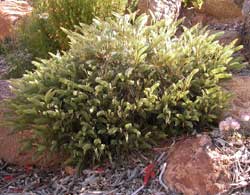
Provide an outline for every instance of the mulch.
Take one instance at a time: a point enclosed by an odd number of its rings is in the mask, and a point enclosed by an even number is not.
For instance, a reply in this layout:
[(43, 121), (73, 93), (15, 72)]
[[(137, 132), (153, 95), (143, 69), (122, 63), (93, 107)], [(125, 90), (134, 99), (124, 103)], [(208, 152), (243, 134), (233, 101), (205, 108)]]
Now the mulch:
[(1, 77), (6, 73), (7, 69), (7, 65), (5, 61), (3, 56), (0, 56), (0, 101), (4, 99), (9, 98), (11, 95), (9, 82), (6, 80), (2, 80)]
[(177, 195), (177, 193), (169, 190), (166, 184), (165, 185), (162, 178), (166, 167), (166, 158), (167, 156), (165, 152), (159, 153), (155, 155), (155, 158), (147, 157), (140, 153), (135, 153), (129, 156), (129, 158), (120, 164), (108, 164), (101, 167), (95, 167), (91, 169), (85, 169), (78, 174), (74, 173), (72, 174), (66, 171), (66, 169), (48, 170), (44, 170), (30, 166), (20, 167), (10, 165), (4, 161), (0, 161), (0, 195), (19, 195), (23, 194), (28, 195), (138, 195), (163, 195), (167, 194)]
[(226, 195), (230, 194), (239, 195), (249, 195), (250, 193), (250, 140), (249, 138), (245, 138), (240, 134), (236, 133), (231, 139), (227, 140), (223, 139), (220, 137), (213, 138), (213, 143), (219, 152), (221, 159), (225, 159), (223, 160), (231, 163), (229, 168), (231, 177), (231, 182), (229, 188), (226, 192), (225, 192), (220, 195)]

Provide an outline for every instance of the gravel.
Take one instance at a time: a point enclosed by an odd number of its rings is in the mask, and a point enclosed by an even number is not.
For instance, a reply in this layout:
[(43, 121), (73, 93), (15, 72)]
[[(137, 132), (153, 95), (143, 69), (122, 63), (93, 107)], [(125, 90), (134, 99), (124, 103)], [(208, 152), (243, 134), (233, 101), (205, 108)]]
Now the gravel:
[[(155, 154), (156, 158), (146, 157), (139, 153), (129, 156), (129, 159), (122, 161), (122, 164), (107, 164), (102, 167), (95, 167), (91, 169), (85, 169), (78, 174), (70, 174), (65, 171), (65, 169), (49, 170), (44, 170), (29, 166), (25, 167), (19, 167), (5, 163), (4, 161), (1, 161), (0, 166), (0, 195), (17, 195), (21, 194), (28, 195), (30, 194), (35, 195), (130, 195), (134, 194), (147, 195), (163, 195), (167, 194), (172, 195), (177, 195), (177, 193), (170, 191), (163, 182), (161, 178), (164, 172), (163, 165), (166, 161), (166, 152)], [(151, 164), (153, 162), (155, 166), (154, 173), (155, 171), (156, 176), (149, 179), (148, 185), (144, 186), (143, 179), (147, 165)]]
[[(8, 81), (6, 80), (0, 80), (0, 101), (11, 96), (10, 87), (10, 85)], [(6, 73), (7, 69), (7, 64), (6, 64), (4, 59), (1, 55), (0, 57), (0, 78)]]

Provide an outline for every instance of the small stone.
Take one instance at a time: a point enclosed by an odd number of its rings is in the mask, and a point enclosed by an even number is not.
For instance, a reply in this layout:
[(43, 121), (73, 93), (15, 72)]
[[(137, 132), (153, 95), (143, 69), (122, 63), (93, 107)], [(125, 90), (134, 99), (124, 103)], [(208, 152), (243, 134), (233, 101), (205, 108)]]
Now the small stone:
[(222, 19), (229, 18), (242, 17), (242, 13), (241, 9), (242, 7), (243, 1), (240, 2), (235, 0), (205, 0), (205, 1), (202, 7), (201, 11), (215, 17)]
[(66, 166), (64, 169), (66, 173), (67, 174), (73, 176), (71, 175), (75, 175), (77, 171), (76, 170), (76, 169), (70, 166)]
[(250, 114), (245, 114), (241, 115), (241, 120), (246, 122), (250, 120)]
[(250, 135), (250, 128), (249, 121), (247, 121), (250, 117), (250, 106), (250, 93), (249, 89), (250, 83), (250, 77), (248, 76), (235, 76), (231, 79), (232, 80), (226, 81), (222, 84), (224, 88), (224, 89), (228, 90), (232, 95), (229, 108), (223, 115), (224, 117), (227, 116), (231, 116), (240, 122), (241, 127), (242, 127), (240, 131), (244, 131), (244, 134)]

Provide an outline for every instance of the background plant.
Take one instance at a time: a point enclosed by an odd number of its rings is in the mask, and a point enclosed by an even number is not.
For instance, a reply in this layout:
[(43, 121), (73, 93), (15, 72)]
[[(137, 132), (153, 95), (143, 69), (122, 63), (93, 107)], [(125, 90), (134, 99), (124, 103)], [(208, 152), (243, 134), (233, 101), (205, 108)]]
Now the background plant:
[(201, 8), (201, 7), (204, 2), (204, 0), (183, 0), (184, 6), (192, 6), (196, 8)]
[(32, 63), (33, 58), (34, 60), (34, 56), (22, 45), (14, 38), (13, 37), (11, 38), (6, 38), (4, 41), (0, 42), (0, 55), (4, 60), (7, 66), (7, 69), (4, 75), (1, 75), (2, 79), (15, 78), (21, 77), (26, 71), (27, 70), (31, 70), (35, 67)]
[[(29, 18), (29, 21), (25, 22), (21, 25), (21, 39), (25, 42), (27, 47), (31, 47), (30, 50), (33, 51), (41, 51), (35, 56), (42, 57), (42, 53), (48, 55), (48, 52), (54, 52), (57, 50), (64, 50), (68, 48), (68, 41), (65, 33), (61, 29), (61, 27), (73, 30), (75, 25), (79, 25), (81, 23), (91, 24), (94, 17), (99, 17), (103, 19), (111, 16), (113, 11), (120, 12), (124, 12), (126, 5), (126, 0), (73, 0), (75, 1), (67, 0), (47, 0), (43, 1), (39, 1), (36, 6), (33, 13), (32, 17)], [(39, 47), (33, 44), (37, 43)]]
[(27, 129), (33, 129), (33, 135), (26, 144), (26, 146), (34, 146), (40, 154), (45, 150), (56, 151), (63, 151), (69, 155), (69, 161), (82, 165), (91, 159), (95, 162), (107, 157), (112, 157), (135, 148), (146, 148), (155, 143), (160, 138), (170, 135), (190, 132), (195, 130), (200, 131), (214, 123), (227, 103), (228, 95), (218, 84), (223, 79), (230, 78), (230, 70), (241, 66), (240, 60), (231, 55), (241, 47), (234, 48), (234, 42), (226, 46), (221, 46), (216, 39), (218, 35), (210, 35), (206, 30), (196, 26), (190, 29), (185, 28), (183, 33), (180, 37), (175, 36), (177, 24), (167, 25), (164, 20), (145, 27), (148, 17), (144, 15), (135, 19), (135, 14), (122, 16), (117, 15), (115, 20), (110, 19), (106, 22), (101, 20), (94, 20), (93, 25), (82, 24), (77, 28), (77, 32), (66, 31), (70, 39), (70, 50), (62, 55), (54, 55), (48, 60), (43, 60), (35, 63), (37, 70), (27, 74), (22, 78), (12, 82), (15, 97), (8, 101), (10, 121), (17, 131), (23, 131)]
[(32, 14), (21, 20), (16, 33), (16, 37), (11, 47), (16, 49), (10, 50), (5, 54), (8, 56), (6, 60), (10, 66), (8, 73), (7, 78), (17, 78), (22, 76), (27, 71), (33, 70), (32, 60), (36, 58), (49, 58), (49, 52), (55, 53), (68, 49), (68, 40), (65, 33), (61, 29), (61, 27), (73, 30), (75, 25), (82, 23), (91, 24), (94, 17), (99, 17), (103, 19), (112, 16), (112, 11), (123, 13), (125, 9), (127, 0), (73, 0), (75, 1), (67, 0), (44, 0), (46, 1), (37, 0), (32, 2), (34, 7)]

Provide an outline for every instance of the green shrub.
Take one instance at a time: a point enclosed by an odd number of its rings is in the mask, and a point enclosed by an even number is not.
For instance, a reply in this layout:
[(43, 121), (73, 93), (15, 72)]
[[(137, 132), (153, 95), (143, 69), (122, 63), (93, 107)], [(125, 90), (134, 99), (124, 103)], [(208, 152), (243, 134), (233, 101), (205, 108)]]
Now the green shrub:
[(12, 50), (13, 44), (13, 40), (10, 38), (6, 38), (2, 40), (0, 40), (0, 55), (5, 55), (11, 48)]
[(185, 6), (189, 6), (197, 8), (201, 8), (201, 7), (204, 2), (204, 0), (183, 0), (183, 2)]
[(0, 76), (5, 79), (12, 78), (16, 78), (21, 77), (26, 70), (30, 70), (34, 68), (34, 66), (31, 62), (34, 58), (31, 53), (29, 53), (27, 49), (21, 45), (13, 38), (8, 38), (6, 39), (0, 43), (0, 54), (4, 60), (7, 65), (7, 72), (3, 75)]
[(36, 2), (36, 6), (31, 17), (25, 22), (20, 26), (22, 36), (20, 36), (21, 39), (32, 52), (35, 51), (34, 55), (38, 57), (43, 57), (44, 55), (48, 55), (48, 52), (54, 52), (58, 50), (64, 50), (68, 49), (68, 40), (65, 33), (61, 29), (61, 27), (73, 30), (75, 25), (79, 25), (81, 23), (91, 24), (94, 17), (99, 17), (103, 19), (107, 17), (111, 16), (113, 11), (120, 12), (124, 12), (126, 5), (126, 0), (60, 0), (47, 0)]
[(34, 56), (42, 58), (46, 58), (49, 56), (48, 52), (52, 51), (56, 52), (59, 48), (59, 43), (58, 43), (50, 38), (48, 32), (49, 25), (48, 25), (46, 20), (45, 19), (40, 17), (39, 14), (34, 11), (30, 16), (26, 17), (22, 20), (16, 33), (17, 39), (18, 44), (27, 49)]
[[(8, 77), (17, 78), (22, 76), (27, 71), (33, 70), (34, 66), (30, 62), (36, 58), (34, 57), (43, 58), (49, 58), (49, 51), (54, 53), (63, 50), (67, 50), (69, 41), (66, 37), (66, 35), (61, 29), (61, 27), (73, 30), (75, 25), (82, 23), (91, 24), (94, 17), (96, 16), (104, 19), (111, 16), (113, 11), (122, 13), (125, 9), (127, 0), (55, 0), (44, 0), (46, 1), (37, 0), (32, 2), (34, 7), (32, 14), (22, 20), (18, 26), (17, 33), (17, 46), (21, 47), (16, 49), (21, 52), (16, 52), (15, 50), (11, 51), (11, 57), (9, 63), (11, 67)], [(27, 61), (26, 54), (33, 57), (29, 62)], [(25, 55), (20, 55), (21, 53), (25, 53)], [(25, 48), (25, 52), (21, 51)]]
[(81, 165), (91, 160), (95, 162), (107, 157), (113, 157), (136, 148), (146, 148), (156, 143), (158, 139), (175, 134), (200, 131), (214, 123), (226, 104), (229, 95), (218, 85), (222, 79), (230, 78), (230, 70), (241, 66), (240, 59), (231, 57), (233, 53), (239, 49), (234, 47), (234, 43), (223, 47), (215, 40), (218, 35), (210, 35), (206, 30), (196, 26), (190, 29), (183, 28), (183, 34), (178, 37), (176, 36), (177, 24), (167, 24), (163, 21), (153, 23), (153, 24), (145, 27), (148, 17), (143, 15), (135, 19), (135, 14), (122, 16), (116, 15), (115, 20), (109, 19), (107, 21), (97, 20), (91, 25), (82, 24), (77, 28), (77, 32), (67, 31), (70, 41), (70, 50), (62, 55), (52, 55), (51, 59), (35, 63), (37, 68), (35, 72), (26, 74), (23, 78), (12, 82), (15, 96), (7, 104), (10, 110), (10, 119), (18, 132), (27, 129), (33, 129), (33, 137), (26, 145), (35, 147), (39, 153), (45, 150), (56, 151), (62, 151), (69, 155), (70, 160)]

